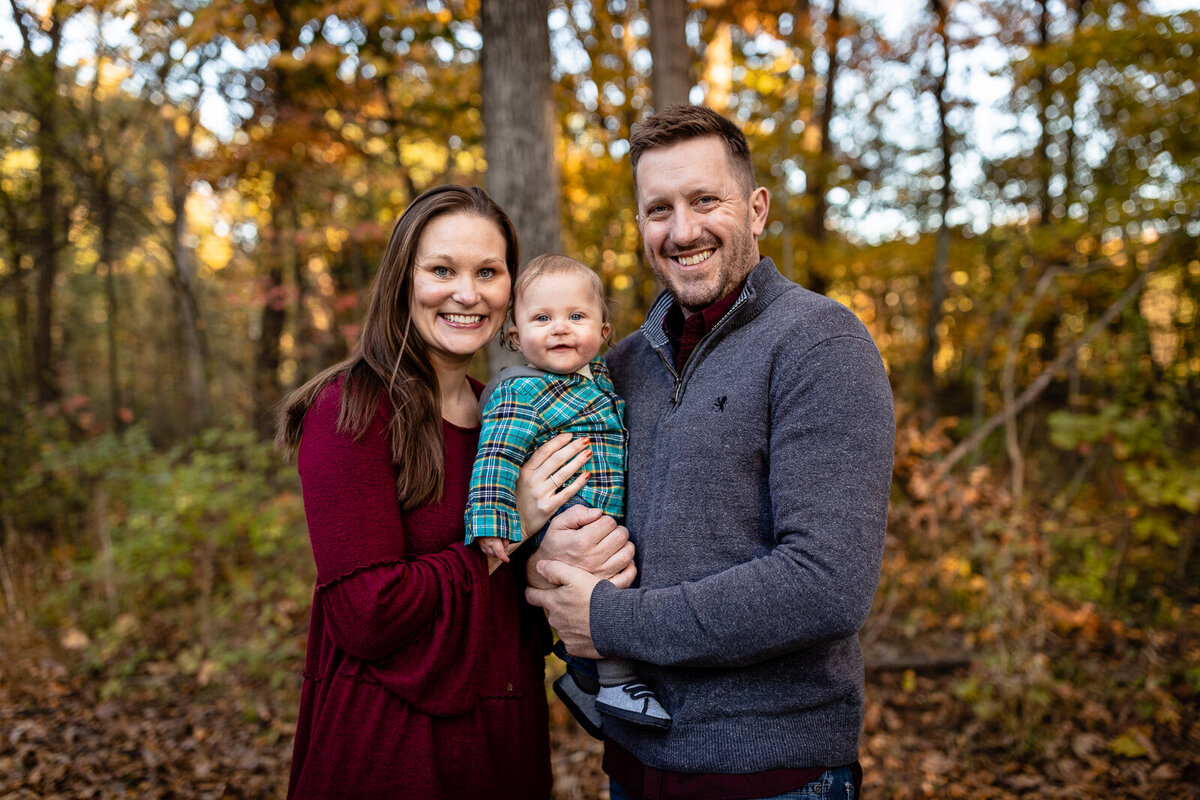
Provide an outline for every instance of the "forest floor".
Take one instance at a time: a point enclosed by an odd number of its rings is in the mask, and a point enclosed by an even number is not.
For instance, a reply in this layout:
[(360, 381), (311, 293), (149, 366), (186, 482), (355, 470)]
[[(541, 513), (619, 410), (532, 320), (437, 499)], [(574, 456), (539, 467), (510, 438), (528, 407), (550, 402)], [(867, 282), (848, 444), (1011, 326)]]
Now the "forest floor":
[[(1173, 635), (1153, 641), (1135, 631), (1109, 630), (1106, 635), (1060, 642), (1055, 658), (1075, 671), (1071, 680), (1031, 682), (1006, 694), (987, 687), (979, 664), (937, 657), (869, 669), (862, 753), (867, 798), (1016, 798), (1021, 797), (1200, 798), (1200, 690), (1190, 684), (1154, 678), (1155, 674), (1196, 676), (1197, 639)], [(181, 669), (178, 662), (143, 662), (118, 674), (109, 674), (73, 650), (29, 633), (4, 629), (0, 641), (0, 798), (282, 798), (285, 792), (294, 724), (295, 685), (239, 677), (236, 668), (215, 673)], [(608, 798), (600, 766), (601, 745), (583, 732), (552, 697), (552, 735), (556, 799)], [(1028, 695), (1014, 704), (1006, 697)]]

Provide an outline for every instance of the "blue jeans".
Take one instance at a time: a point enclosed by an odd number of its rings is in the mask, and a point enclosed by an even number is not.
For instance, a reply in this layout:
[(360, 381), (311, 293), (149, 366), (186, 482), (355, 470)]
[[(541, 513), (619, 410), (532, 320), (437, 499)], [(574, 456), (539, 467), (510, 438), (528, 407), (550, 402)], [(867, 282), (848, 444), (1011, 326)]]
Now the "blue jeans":
[[(828, 770), (815, 780), (795, 790), (763, 800), (856, 800), (855, 782), (852, 767), (844, 766)], [(610, 781), (610, 800), (633, 800), (618, 783)]]

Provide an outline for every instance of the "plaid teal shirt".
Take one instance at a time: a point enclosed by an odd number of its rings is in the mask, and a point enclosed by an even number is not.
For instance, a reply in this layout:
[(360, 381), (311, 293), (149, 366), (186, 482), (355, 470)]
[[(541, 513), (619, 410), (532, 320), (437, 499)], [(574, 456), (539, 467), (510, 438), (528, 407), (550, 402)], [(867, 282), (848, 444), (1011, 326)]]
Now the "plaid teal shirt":
[(574, 497), (619, 519), (624, 513), (627, 432), (623, 424), (624, 402), (615, 392), (608, 370), (599, 358), (590, 363), (593, 380), (576, 373), (568, 375), (544, 373), (537, 377), (517, 377), (501, 380), (485, 402), (479, 448), (472, 472), (466, 516), (466, 544), (480, 537), (495, 536), (518, 542), (522, 537), (520, 520), (515, 504), (515, 488), (520, 468), (533, 450), (562, 431), (590, 438), (592, 455), (583, 468), (592, 474)]

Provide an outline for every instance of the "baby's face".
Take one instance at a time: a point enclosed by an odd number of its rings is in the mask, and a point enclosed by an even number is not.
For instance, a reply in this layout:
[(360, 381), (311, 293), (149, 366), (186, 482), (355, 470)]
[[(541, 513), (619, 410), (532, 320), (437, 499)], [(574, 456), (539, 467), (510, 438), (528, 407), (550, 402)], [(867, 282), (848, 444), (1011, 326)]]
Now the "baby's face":
[(547, 372), (568, 374), (589, 363), (598, 353), (610, 326), (603, 321), (603, 307), (590, 282), (585, 277), (569, 273), (552, 273), (538, 278), (524, 288), (514, 305), (515, 337), (523, 355), (532, 366)]

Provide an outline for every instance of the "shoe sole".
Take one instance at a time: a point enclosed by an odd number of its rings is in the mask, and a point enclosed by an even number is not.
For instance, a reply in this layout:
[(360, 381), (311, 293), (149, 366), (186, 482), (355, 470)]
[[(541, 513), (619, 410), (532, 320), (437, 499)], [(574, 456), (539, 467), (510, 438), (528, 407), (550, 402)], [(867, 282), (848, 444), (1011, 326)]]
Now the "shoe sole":
[(629, 711), (598, 702), (596, 707), (601, 713), (637, 725), (663, 731), (670, 730), (672, 720), (667, 719), (659, 719), (635, 712)]
[[(592, 737), (601, 740), (605, 739), (602, 729), (594, 724), (572, 696), (567, 689), (560, 685), (560, 680), (574, 680), (573, 676), (565, 675), (563, 679), (557, 680), (552, 684), (553, 691), (571, 714), (574, 720)], [(585, 693), (576, 683), (576, 690)]]

